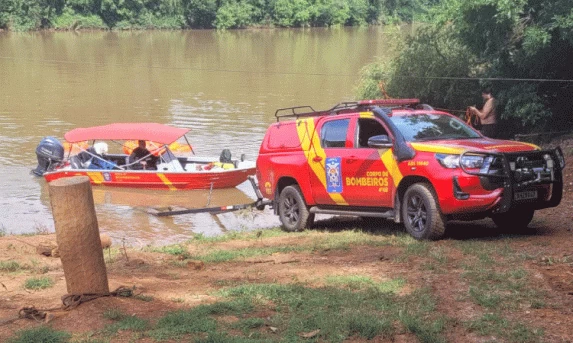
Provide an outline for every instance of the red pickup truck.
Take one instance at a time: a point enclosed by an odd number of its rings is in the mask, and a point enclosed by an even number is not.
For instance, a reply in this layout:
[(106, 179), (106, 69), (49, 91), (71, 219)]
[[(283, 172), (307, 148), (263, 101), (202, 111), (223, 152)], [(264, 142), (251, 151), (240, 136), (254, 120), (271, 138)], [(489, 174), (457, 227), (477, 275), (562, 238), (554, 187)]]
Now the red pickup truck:
[(457, 117), (422, 104), (416, 99), (385, 99), (341, 103), (328, 110), (316, 111), (308, 106), (279, 109), (275, 114), (277, 122), (269, 126), (261, 145), (257, 162), (257, 177), (262, 195), (271, 200), (275, 214), (279, 215), (284, 231), (299, 231), (311, 225), (317, 213), (387, 218), (404, 224), (408, 232), (417, 239), (437, 239), (444, 235), (447, 220), (470, 220), (491, 217), (496, 225), (523, 232), (532, 219), (535, 210), (557, 206), (561, 201), (563, 185), (562, 172), (565, 163), (561, 149), (541, 150), (538, 146), (521, 142), (486, 138)]

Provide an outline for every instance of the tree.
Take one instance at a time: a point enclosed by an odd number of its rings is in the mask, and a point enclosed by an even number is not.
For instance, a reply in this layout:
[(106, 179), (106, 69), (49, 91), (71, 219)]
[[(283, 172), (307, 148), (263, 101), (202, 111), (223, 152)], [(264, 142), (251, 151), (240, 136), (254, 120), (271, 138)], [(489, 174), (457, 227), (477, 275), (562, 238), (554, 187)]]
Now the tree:
[[(408, 40), (402, 53), (386, 70), (391, 77), (387, 88), (394, 92), (393, 96), (417, 96), (430, 102), (451, 108), (462, 108), (473, 103), (468, 94), (479, 94), (479, 89), (485, 82), (454, 80), (443, 80), (418, 77), (468, 77), (485, 80), (489, 79), (497, 97), (502, 119), (512, 121), (515, 125), (522, 124), (520, 130), (541, 131), (572, 126), (569, 114), (573, 105), (573, 86), (571, 82), (517, 81), (512, 79), (532, 79), (573, 80), (573, 21), (573, 3), (569, 0), (445, 0), (430, 13), (431, 27), (419, 30), (412, 39)], [(407, 82), (398, 76), (416, 76)], [(496, 79), (511, 79), (503, 81)]]

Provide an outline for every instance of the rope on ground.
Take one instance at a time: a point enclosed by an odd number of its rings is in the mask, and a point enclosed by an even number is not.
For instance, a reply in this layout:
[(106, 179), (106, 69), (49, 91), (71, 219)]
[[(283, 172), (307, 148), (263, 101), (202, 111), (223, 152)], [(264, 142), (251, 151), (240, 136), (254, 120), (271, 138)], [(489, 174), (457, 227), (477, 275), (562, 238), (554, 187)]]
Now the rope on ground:
[(107, 293), (95, 293), (73, 294), (67, 294), (61, 297), (63, 306), (45, 309), (38, 309), (34, 306), (28, 306), (21, 308), (18, 312), (18, 317), (0, 323), (0, 326), (9, 324), (21, 319), (32, 319), (39, 322), (45, 321), (47, 314), (51, 311), (62, 310), (67, 311), (75, 308), (81, 304), (101, 297), (113, 296), (122, 297), (132, 297), (134, 288), (129, 288), (124, 286), (120, 286), (114, 291)]
[(127, 297), (131, 297), (133, 294), (133, 289), (123, 286), (121, 286), (114, 291), (109, 293), (95, 293), (73, 294), (67, 294), (63, 296), (62, 295), (63, 309), (66, 310), (72, 309), (78, 306), (82, 303), (86, 302), (102, 297), (112, 296)]

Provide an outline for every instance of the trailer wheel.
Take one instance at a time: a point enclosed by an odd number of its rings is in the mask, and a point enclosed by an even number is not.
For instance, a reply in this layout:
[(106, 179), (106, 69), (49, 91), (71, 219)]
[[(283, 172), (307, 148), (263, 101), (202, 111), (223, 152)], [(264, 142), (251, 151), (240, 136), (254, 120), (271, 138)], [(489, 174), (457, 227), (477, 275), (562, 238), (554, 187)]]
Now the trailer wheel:
[(504, 231), (504, 232), (520, 234), (530, 234), (534, 233), (534, 229), (528, 228), (528, 224), (530, 223), (533, 218), (535, 210), (531, 209), (512, 209), (507, 212), (492, 215), (492, 219), (498, 228)]
[(445, 232), (445, 218), (441, 213), (438, 206), (435, 195), (430, 185), (423, 183), (417, 183), (410, 186), (405, 193), (402, 206), (402, 216), (406, 229), (410, 235), (417, 239), (425, 239), (432, 240), (437, 239), (443, 236)]
[(278, 203), (278, 212), (280, 220), (281, 221), (283, 230), (290, 232), (301, 231), (310, 225), (314, 218), (314, 214), (310, 214), (299, 187), (296, 185), (292, 185), (284, 188), (279, 196)]

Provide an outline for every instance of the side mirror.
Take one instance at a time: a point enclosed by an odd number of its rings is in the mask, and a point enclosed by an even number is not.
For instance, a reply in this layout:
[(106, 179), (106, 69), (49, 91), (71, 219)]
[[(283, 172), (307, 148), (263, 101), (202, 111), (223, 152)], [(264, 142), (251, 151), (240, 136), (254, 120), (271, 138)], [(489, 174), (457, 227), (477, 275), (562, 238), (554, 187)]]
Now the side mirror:
[(380, 149), (389, 148), (393, 147), (393, 144), (388, 135), (375, 135), (377, 136), (373, 136), (368, 139), (368, 146), (372, 148)]

